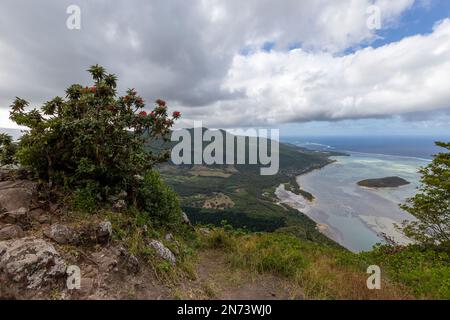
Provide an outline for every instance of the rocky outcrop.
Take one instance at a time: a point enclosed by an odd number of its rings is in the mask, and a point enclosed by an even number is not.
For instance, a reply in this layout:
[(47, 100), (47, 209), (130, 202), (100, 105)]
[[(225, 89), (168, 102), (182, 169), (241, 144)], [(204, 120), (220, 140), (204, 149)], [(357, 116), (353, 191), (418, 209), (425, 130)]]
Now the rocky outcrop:
[(95, 229), (95, 235), (96, 241), (100, 243), (104, 243), (108, 242), (112, 235), (113, 229), (112, 231), (112, 226), (111, 222), (107, 221), (103, 221), (98, 224), (94, 229)]
[(29, 289), (38, 289), (45, 285), (59, 281), (65, 277), (66, 264), (54, 247), (49, 243), (41, 239), (29, 237), (20, 239), (4, 241), (0, 241), (0, 278), (3, 285), (13, 283), (20, 287), (25, 287)]
[(92, 259), (96, 264), (99, 267), (100, 271), (108, 273), (112, 271), (127, 270), (129, 273), (134, 274), (138, 272), (140, 268), (138, 259), (133, 255), (127, 251), (124, 247), (120, 246), (108, 246), (103, 248), (98, 252), (92, 253)]
[(151, 240), (148, 245), (154, 249), (156, 254), (163, 259), (169, 262), (174, 266), (176, 265), (176, 258), (174, 254), (158, 240)]
[(0, 181), (0, 210), (7, 211), (15, 211), (23, 208), (27, 211), (29, 211), (32, 204), (33, 198), (37, 190), (37, 183), (29, 181), (23, 180), (17, 181)]
[[(24, 207), (19, 208), (19, 209), (0, 213), (0, 223), (12, 224), (16, 224), (21, 226), (22, 228), (26, 228), (30, 226), (31, 222), (30, 218), (29, 218), (27, 209)], [(1, 192), (0, 190), (0, 194), (1, 196)]]
[(72, 228), (68, 227), (68, 226), (56, 223), (52, 225), (44, 230), (44, 235), (54, 241), (60, 244), (76, 244), (80, 242), (79, 236), (76, 231)]
[(20, 226), (8, 224), (9, 225), (6, 225), (0, 226), (0, 241), (8, 240), (18, 238), (24, 237), (24, 232)]
[(182, 212), (182, 222), (187, 225), (192, 226), (192, 225), (186, 213), (184, 212)]
[[(46, 188), (37, 184), (29, 181), (13, 179), (26, 179), (26, 176), (4, 174), (0, 179), (0, 299), (107, 299), (128, 297), (132, 294), (144, 298), (152, 297), (158, 298), (161, 293), (155, 293), (155, 286), (162, 290), (155, 281), (154, 271), (146, 264), (140, 264), (139, 259), (125, 248), (120, 241), (112, 240), (113, 226), (110, 221), (101, 220), (102, 215), (92, 215), (83, 220), (75, 215), (65, 214), (68, 209), (61, 203), (48, 202), (54, 197), (45, 195)], [(168, 234), (165, 242), (169, 247), (165, 247), (159, 240), (149, 241), (147, 237), (145, 243), (156, 251), (153, 259), (164, 259), (172, 265), (177, 264), (174, 253), (178, 254), (179, 244), (172, 234)], [(70, 279), (73, 266), (79, 269), (81, 286), (76, 288), (70, 288), (66, 282)], [(123, 199), (128, 195), (122, 191), (115, 200), (118, 204), (115, 210), (121, 211), (127, 206)], [(190, 224), (186, 215), (183, 222)]]
[(51, 222), (51, 217), (45, 210), (38, 208), (31, 211), (30, 211), (28, 215), (30, 219), (40, 224), (46, 224)]
[(103, 244), (108, 242), (112, 235), (112, 224), (108, 221), (104, 221), (99, 223), (89, 223), (76, 226), (72, 226), (56, 223), (52, 225), (44, 230), (44, 235), (50, 239), (60, 244), (83, 244), (87, 245), (92, 244)]

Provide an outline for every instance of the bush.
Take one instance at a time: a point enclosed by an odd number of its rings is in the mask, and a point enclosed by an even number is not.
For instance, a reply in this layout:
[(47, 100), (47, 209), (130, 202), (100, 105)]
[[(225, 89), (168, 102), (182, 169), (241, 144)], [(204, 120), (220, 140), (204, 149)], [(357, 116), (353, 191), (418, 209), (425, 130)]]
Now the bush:
[(101, 200), (101, 196), (100, 189), (98, 184), (94, 182), (89, 182), (85, 186), (77, 188), (74, 192), (73, 197), (73, 207), (78, 210), (81, 210), (90, 213), (94, 211), (97, 207), (98, 201)]
[(179, 221), (181, 214), (181, 210), (179, 204), (178, 197), (175, 192), (168, 187), (161, 179), (159, 173), (153, 170), (150, 170), (145, 174), (143, 182), (137, 193), (137, 198), (138, 206), (146, 213), (147, 213), (150, 219), (158, 224), (170, 224)]
[[(175, 119), (179, 118), (179, 112), (168, 115), (166, 103), (158, 99), (152, 112), (143, 111), (145, 104), (143, 100), (134, 89), (129, 89), (125, 96), (117, 97), (115, 75), (107, 74), (104, 68), (97, 65), (88, 69), (95, 83), (88, 88), (76, 83), (67, 89), (65, 98), (56, 97), (44, 104), (41, 108), (27, 111), (28, 102), (17, 97), (11, 108), (10, 117), (16, 124), (30, 128), (20, 140), (16, 156), (20, 164), (26, 167), (40, 178), (49, 181), (51, 185), (65, 186), (71, 190), (84, 187), (93, 182), (99, 185), (102, 198), (125, 191), (129, 194), (129, 200), (133, 199), (136, 182), (135, 176), (149, 170), (156, 163), (167, 160), (168, 152), (153, 154), (144, 146), (147, 141), (153, 139), (166, 139)], [(8, 145), (3, 141), (2, 146)]]
[(447, 252), (431, 247), (415, 245), (404, 247), (394, 247), (385, 245), (377, 247), (372, 251), (366, 253), (362, 253), (358, 256), (368, 264), (378, 264), (391, 280), (405, 285), (411, 289), (418, 298), (450, 299), (450, 258)]
[(16, 163), (15, 159), (15, 155), (17, 147), (15, 143), (13, 143), (12, 138), (8, 135), (3, 133), (1, 134), (0, 135), (0, 165), (5, 165), (14, 164)]

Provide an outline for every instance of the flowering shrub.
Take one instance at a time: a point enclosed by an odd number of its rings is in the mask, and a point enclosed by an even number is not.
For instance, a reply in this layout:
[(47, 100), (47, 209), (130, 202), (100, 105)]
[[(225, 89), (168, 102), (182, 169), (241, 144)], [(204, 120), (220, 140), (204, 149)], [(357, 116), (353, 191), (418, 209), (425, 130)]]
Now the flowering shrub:
[(92, 76), (94, 83), (90, 88), (76, 83), (67, 89), (65, 98), (56, 97), (46, 103), (39, 109), (27, 110), (28, 102), (17, 97), (11, 107), (10, 118), (16, 123), (29, 129), (21, 139), (17, 147), (16, 157), (20, 164), (26, 167), (41, 179), (48, 181), (50, 185), (65, 186), (72, 190), (94, 184), (99, 186), (99, 197), (104, 198), (126, 190), (129, 200), (136, 202), (136, 191), (141, 180), (138, 176), (144, 176), (152, 167), (156, 163), (167, 160), (169, 153), (165, 151), (154, 155), (144, 146), (148, 141), (154, 139), (166, 139), (175, 120), (181, 115), (175, 112), (171, 118), (168, 114), (166, 103), (159, 99), (149, 115), (145, 110), (145, 102), (134, 89), (129, 89), (124, 96), (118, 97), (116, 89), (117, 77), (112, 74), (107, 74), (103, 67), (95, 65), (88, 70)]

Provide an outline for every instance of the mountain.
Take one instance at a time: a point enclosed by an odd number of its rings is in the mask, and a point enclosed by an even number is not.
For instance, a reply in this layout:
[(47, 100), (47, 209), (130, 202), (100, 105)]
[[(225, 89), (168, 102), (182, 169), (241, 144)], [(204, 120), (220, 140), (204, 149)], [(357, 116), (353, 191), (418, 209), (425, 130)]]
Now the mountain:
[[(283, 204), (279, 204), (274, 194), (275, 189), (281, 184), (286, 184), (291, 191), (305, 194), (297, 185), (295, 177), (301, 174), (324, 166), (332, 162), (330, 156), (343, 154), (329, 152), (313, 151), (290, 144), (279, 143), (279, 172), (275, 175), (260, 175), (261, 165), (238, 164), (230, 165), (214, 165), (208, 166), (204, 163), (196, 165), (175, 165), (171, 163), (157, 166), (163, 178), (179, 195), (183, 209), (194, 223), (220, 225), (226, 223), (236, 228), (241, 228), (253, 231), (285, 231), (306, 239), (331, 244), (335, 244), (316, 230), (316, 224), (305, 215)], [(150, 146), (155, 151), (160, 151), (165, 147), (171, 149), (177, 143), (171, 142), (165, 145), (160, 141)], [(252, 142), (249, 138), (245, 136), (245, 146), (248, 151)], [(209, 142), (204, 142), (203, 149), (207, 146)], [(234, 160), (238, 156), (234, 149)], [(225, 150), (224, 159), (228, 155)], [(226, 131), (220, 130), (223, 135)], [(269, 145), (272, 141), (268, 139)]]

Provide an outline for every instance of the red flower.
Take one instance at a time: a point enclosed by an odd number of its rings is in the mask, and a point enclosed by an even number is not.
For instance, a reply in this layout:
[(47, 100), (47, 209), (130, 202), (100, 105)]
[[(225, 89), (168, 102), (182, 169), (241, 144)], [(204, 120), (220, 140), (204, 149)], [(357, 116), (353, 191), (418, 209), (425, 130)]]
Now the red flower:
[(155, 112), (153, 111), (151, 111), (150, 115), (153, 119), (155, 116)]
[(141, 111), (139, 114), (139, 116), (144, 117), (148, 116), (147, 115), (147, 112), (145, 111)]
[(136, 100), (136, 103), (140, 105), (144, 104), (144, 102), (142, 98), (140, 98)]
[(156, 99), (156, 104), (161, 107), (166, 107), (166, 102), (164, 100), (158, 99), (157, 101)]
[(96, 93), (96, 86), (92, 86), (90, 89), (92, 93)]
[(172, 115), (175, 119), (176, 119), (180, 118), (181, 114), (179, 111), (174, 111)]

